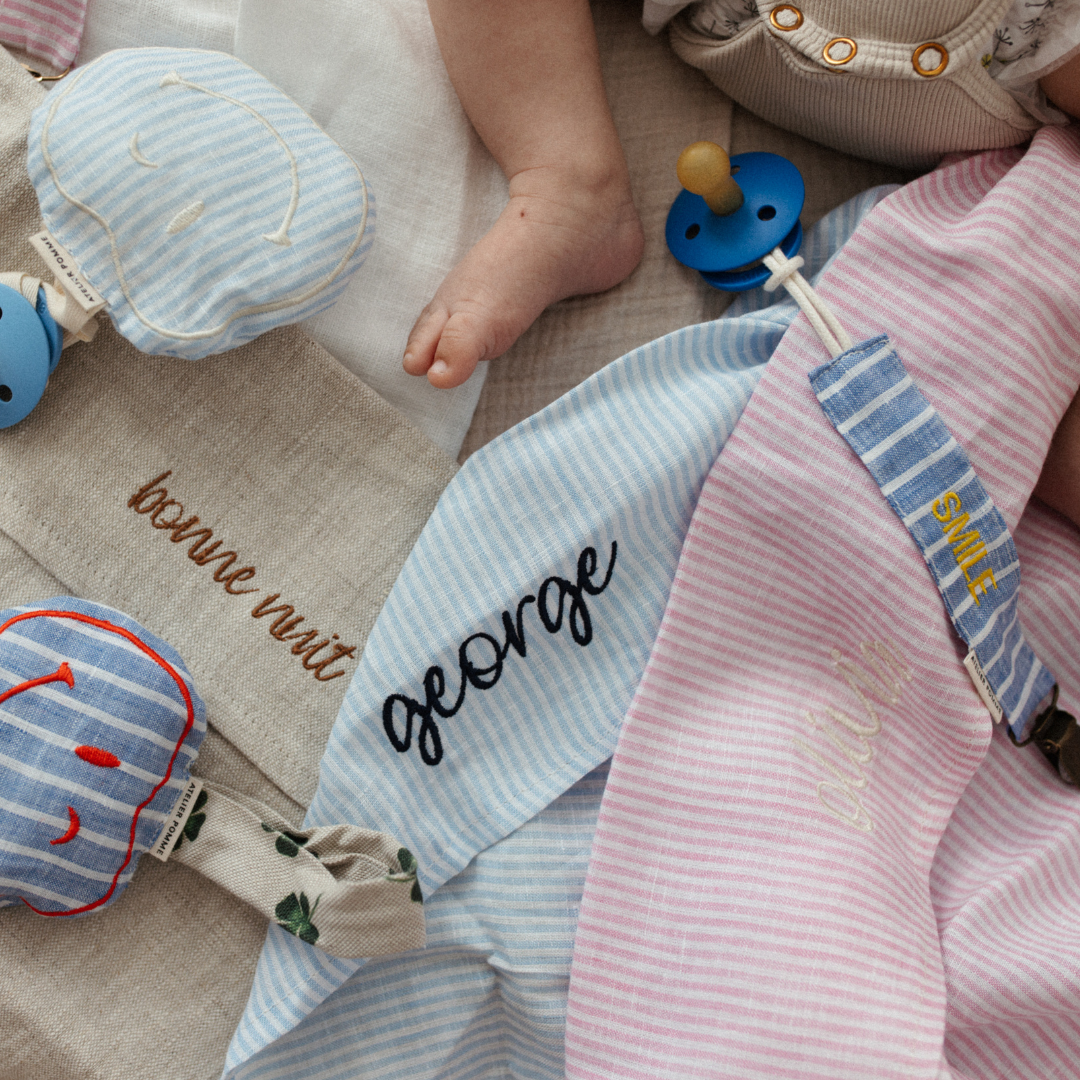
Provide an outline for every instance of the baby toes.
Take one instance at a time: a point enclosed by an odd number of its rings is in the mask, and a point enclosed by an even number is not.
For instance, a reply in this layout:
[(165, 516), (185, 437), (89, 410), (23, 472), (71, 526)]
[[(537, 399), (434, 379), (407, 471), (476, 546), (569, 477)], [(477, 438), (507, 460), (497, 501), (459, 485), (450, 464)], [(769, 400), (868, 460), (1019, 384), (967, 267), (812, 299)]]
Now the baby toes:
[(472, 312), (460, 311), (451, 314), (443, 327), (434, 351), (433, 360), (427, 372), (429, 381), (437, 388), (446, 389), (461, 385), (471, 376), (478, 362), (491, 354), (491, 348), (487, 339), (490, 328), (485, 321)]
[(421, 376), (428, 372), (434, 361), (441, 334), (451, 315), (445, 304), (436, 299), (427, 305), (421, 313), (410, 332), (403, 357), (403, 367), (408, 374)]

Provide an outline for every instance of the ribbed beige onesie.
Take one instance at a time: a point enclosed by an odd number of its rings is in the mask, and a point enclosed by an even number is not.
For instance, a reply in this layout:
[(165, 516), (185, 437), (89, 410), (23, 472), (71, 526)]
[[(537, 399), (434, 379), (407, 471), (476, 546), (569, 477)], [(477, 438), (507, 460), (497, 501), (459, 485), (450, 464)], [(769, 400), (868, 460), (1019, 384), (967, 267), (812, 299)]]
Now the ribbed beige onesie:
[(726, 40), (702, 34), (686, 10), (671, 23), (671, 40), (676, 52), (744, 107), (772, 123), (848, 153), (909, 168), (930, 168), (945, 152), (986, 149), (1023, 143), (1041, 124), (989, 75), (984, 63), (987, 45), (1010, 5), (1010, 0), (800, 0), (795, 3), (757, 0), (759, 16)]

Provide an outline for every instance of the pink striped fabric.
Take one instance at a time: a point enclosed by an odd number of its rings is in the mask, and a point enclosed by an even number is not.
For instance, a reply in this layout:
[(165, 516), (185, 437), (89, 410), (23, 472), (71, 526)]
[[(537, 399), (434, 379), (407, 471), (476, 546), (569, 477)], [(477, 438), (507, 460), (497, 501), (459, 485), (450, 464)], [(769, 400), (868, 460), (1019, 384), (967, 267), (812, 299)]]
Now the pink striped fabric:
[(31, 55), (61, 69), (71, 64), (78, 52), (84, 26), (86, 0), (0, 0), (0, 43), (24, 50)]
[[(789, 330), (702, 492), (653, 654), (624, 724), (605, 794), (575, 944), (567, 1029), (567, 1077), (879, 1080), (885, 1078), (1073, 1077), (1080, 1053), (1080, 794), (1063, 786), (1033, 749), (1015, 750), (992, 725), (960, 662), (963, 655), (923, 559), (865, 469), (828, 422), (809, 388), (806, 372), (828, 357), (802, 317)], [(1065, 709), (1079, 706), (1080, 545), (1071, 526), (1034, 507), (1015, 532), (1057, 422), (1080, 383), (1080, 138), (1071, 130), (1046, 129), (1027, 151), (995, 151), (952, 164), (902, 189), (879, 206), (845, 247), (819, 290), (857, 341), (887, 330), (918, 385), (961, 442), (1016, 537), (1024, 567), (1027, 636), (1061, 681)]]

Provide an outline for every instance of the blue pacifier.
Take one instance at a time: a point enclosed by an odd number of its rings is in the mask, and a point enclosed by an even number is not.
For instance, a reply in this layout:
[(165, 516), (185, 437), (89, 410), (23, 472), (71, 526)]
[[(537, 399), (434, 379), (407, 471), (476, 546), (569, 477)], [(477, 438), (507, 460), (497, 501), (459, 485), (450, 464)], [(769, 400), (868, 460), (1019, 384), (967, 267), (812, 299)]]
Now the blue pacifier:
[(805, 187), (799, 170), (788, 160), (772, 153), (754, 152), (731, 157), (716, 143), (702, 141), (689, 145), (678, 158), (677, 172), (684, 189), (674, 201), (666, 222), (666, 241), (676, 260), (699, 272), (707, 283), (720, 290), (735, 292), (757, 287), (769, 279), (771, 271), (759, 261), (777, 247), (790, 259), (798, 252), (803, 237), (799, 218), (805, 198)]
[(17, 290), (0, 284), (0, 428), (10, 427), (25, 418), (37, 404), (44, 392), (46, 384), (59, 359), (62, 346), (62, 331), (48, 311), (44, 289), (39, 288), (36, 308)]

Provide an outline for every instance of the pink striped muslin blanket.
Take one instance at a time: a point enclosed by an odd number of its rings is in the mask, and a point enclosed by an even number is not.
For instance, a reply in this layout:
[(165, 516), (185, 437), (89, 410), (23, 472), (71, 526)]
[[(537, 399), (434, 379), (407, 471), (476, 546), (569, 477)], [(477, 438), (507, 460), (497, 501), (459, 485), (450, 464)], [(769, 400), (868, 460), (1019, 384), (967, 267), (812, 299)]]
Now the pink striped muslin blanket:
[[(575, 942), (567, 1031), (567, 1077), (882, 1080), (1074, 1077), (1080, 1055), (1080, 791), (1066, 787), (1033, 748), (1015, 749), (995, 727), (961, 663), (964, 653), (920, 552), (865, 468), (823, 414), (806, 374), (828, 357), (803, 316), (788, 330), (704, 488), (688, 534), (660, 632), (622, 729), (601, 810)], [(857, 342), (886, 331), (916, 383), (961, 444), (1015, 537), (1025, 575), (1020, 612), (1030, 644), (1061, 682), (1063, 708), (1080, 706), (1080, 540), (1071, 525), (1034, 503), (1020, 521), (1055, 427), (1080, 383), (1080, 134), (1057, 128), (1040, 131), (1028, 151), (998, 150), (952, 164), (898, 191), (873, 211), (838, 256), (818, 289)]]
[(18, 48), (61, 69), (71, 64), (78, 53), (84, 26), (86, 0), (0, 0), (0, 43)]

